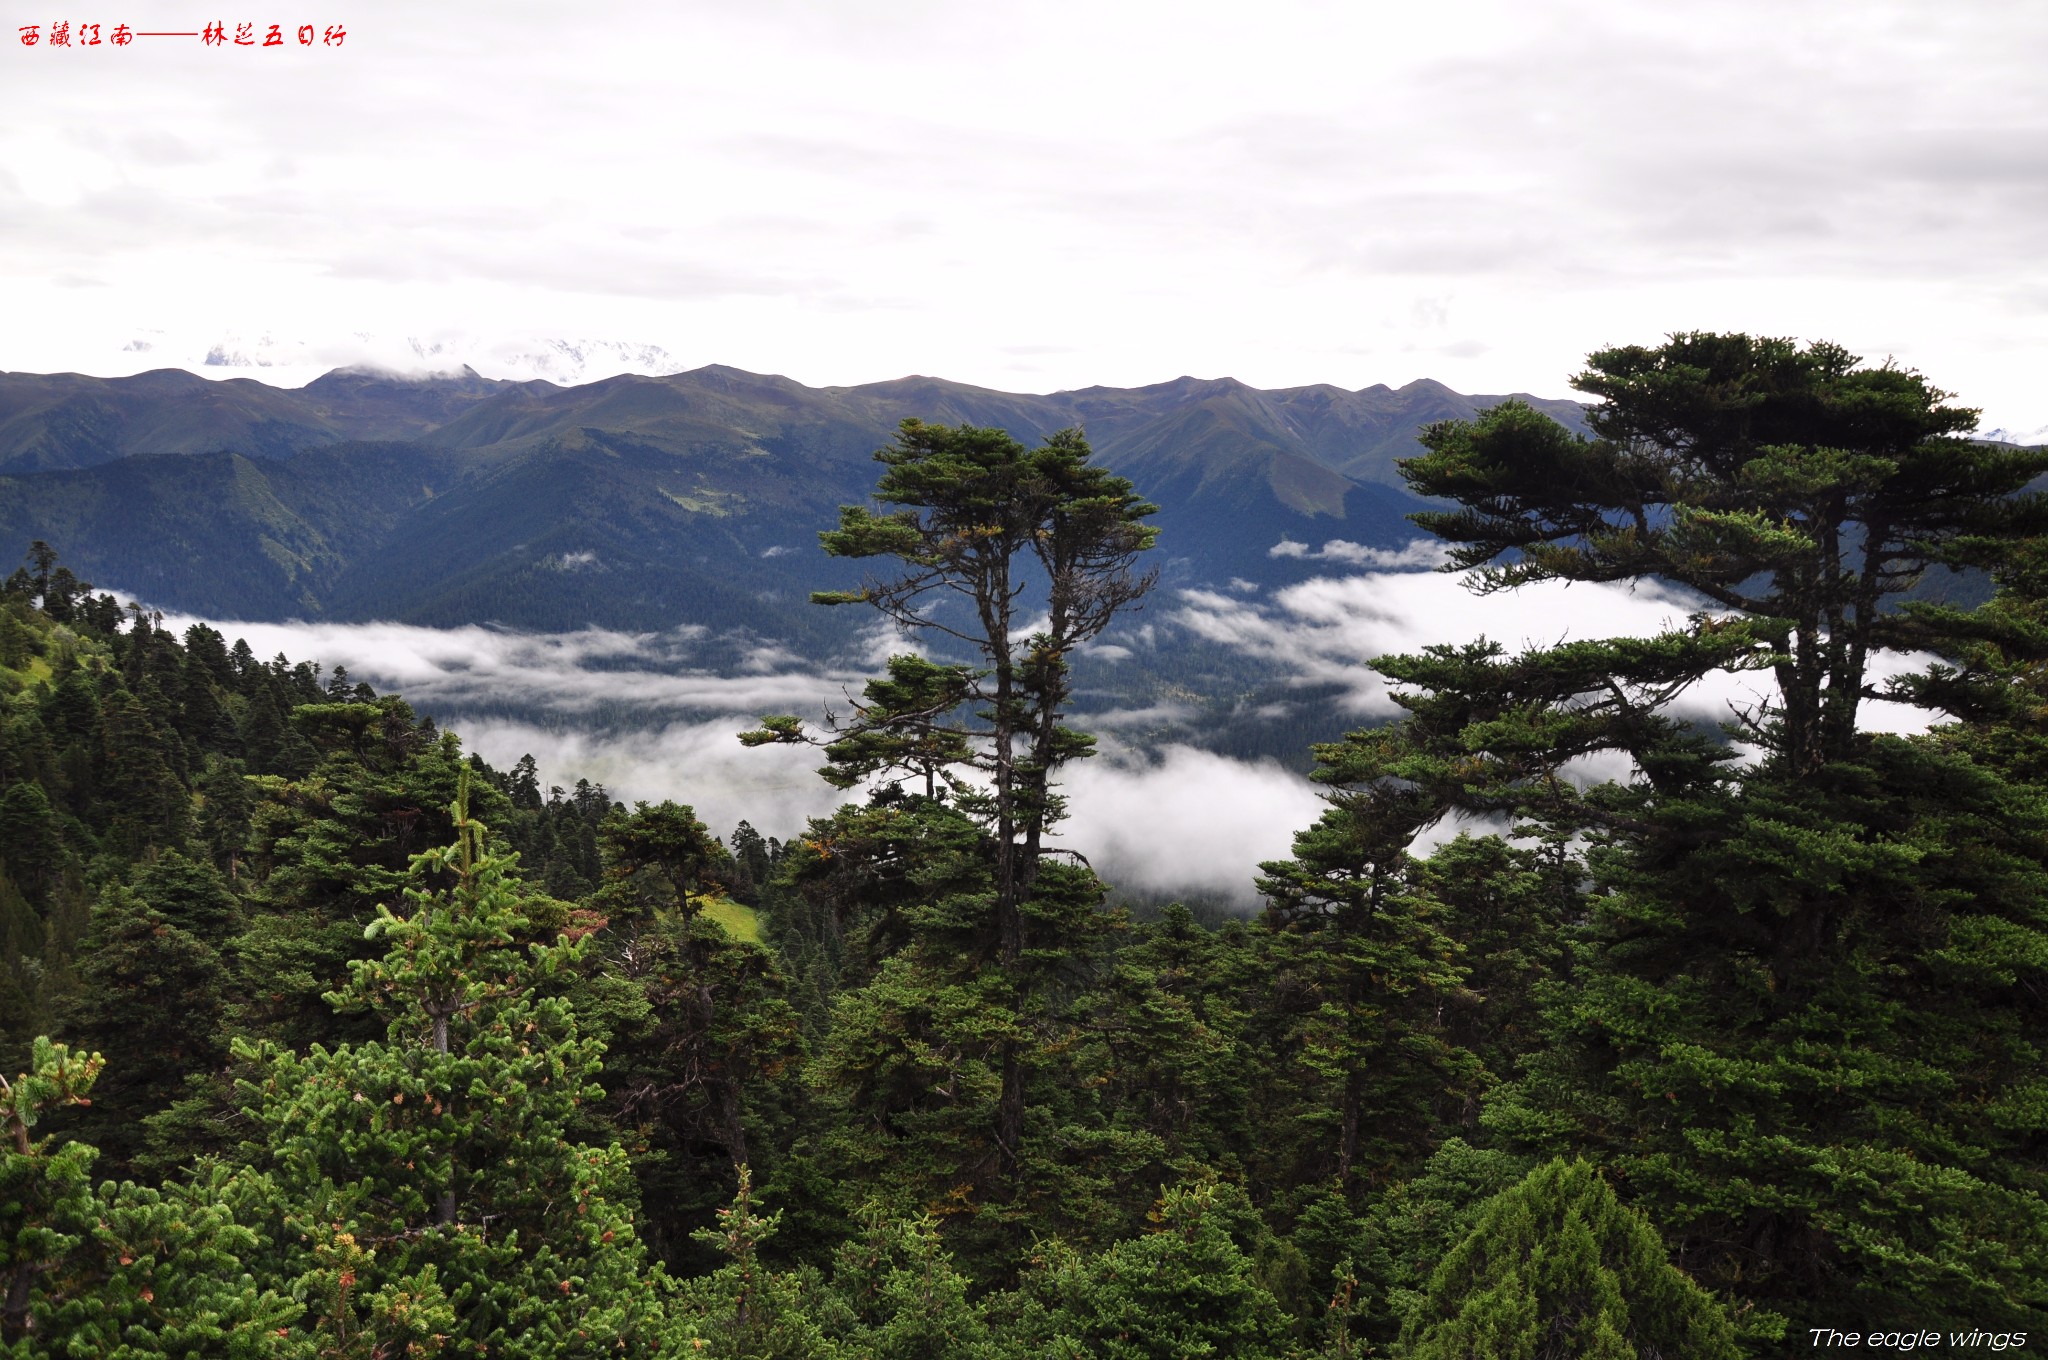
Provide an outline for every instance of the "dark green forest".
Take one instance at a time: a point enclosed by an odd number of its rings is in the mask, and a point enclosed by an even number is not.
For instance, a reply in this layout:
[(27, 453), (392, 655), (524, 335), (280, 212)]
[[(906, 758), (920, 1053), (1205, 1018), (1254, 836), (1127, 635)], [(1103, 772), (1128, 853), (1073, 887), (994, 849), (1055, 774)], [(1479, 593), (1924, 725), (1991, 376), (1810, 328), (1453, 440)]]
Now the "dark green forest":
[[(1406, 715), (1312, 750), (1328, 810), (1258, 875), (1263, 911), (1210, 924), (1180, 905), (1134, 917), (1085, 861), (1057, 847), (1061, 771), (1093, 748), (1074, 723), (1070, 657), (1147, 595), (1163, 515), (1070, 429), (1029, 446), (999, 428), (905, 422), (822, 545), (861, 581), (812, 598), (924, 637), (833, 721), (769, 714), (744, 742), (810, 744), (847, 803), (784, 842), (583, 784), (552, 788), (530, 759), (498, 771), (395, 696), (97, 593), (39, 540), (0, 592), (0, 1356), (29, 1357), (885, 1357), (918, 1360), (1384, 1357), (1443, 1360), (1769, 1356), (1810, 1349), (1809, 1330), (1983, 1332), (2038, 1345), (2048, 1317), (2048, 565), (2047, 453), (1970, 441), (1975, 416), (1917, 374), (1820, 344), (1701, 333), (1589, 356), (1587, 434), (1517, 400), (1427, 427), (1401, 475), (1434, 509), (1413, 516), (1486, 591), (1543, 581), (1661, 581), (1703, 602), (1678, 632), (1511, 652), (1469, 637), (1381, 661)], [(1721, 671), (1748, 672), (1761, 698), (1717, 728), (1673, 717), (1671, 701)], [(1988, 572), (1997, 594), (1966, 609), (1923, 587), (1942, 572)], [(1418, 835), (1458, 812), (1510, 828), (1414, 853)], [(1871, 732), (1874, 700), (1928, 709), (1925, 735)], [(1880, 681), (1881, 653), (1932, 656), (1924, 670)], [(1586, 784), (1588, 760), (1628, 777)]]

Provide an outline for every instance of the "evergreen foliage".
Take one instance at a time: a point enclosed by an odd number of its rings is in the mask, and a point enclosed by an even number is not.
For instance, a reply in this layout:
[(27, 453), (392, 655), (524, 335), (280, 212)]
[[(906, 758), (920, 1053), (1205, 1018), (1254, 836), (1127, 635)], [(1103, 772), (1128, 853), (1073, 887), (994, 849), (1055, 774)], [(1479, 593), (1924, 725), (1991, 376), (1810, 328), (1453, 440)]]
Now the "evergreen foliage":
[[(846, 804), (782, 842), (743, 822), (723, 841), (682, 803), (618, 805), (599, 784), (549, 785), (531, 756), (500, 773), (393, 695), (97, 595), (42, 542), (0, 587), (0, 1072), (0, 1355), (11, 1357), (936, 1357), (1705, 1357), (1778, 1354), (1808, 1326), (2048, 1329), (2048, 1106), (2041, 1079), (2048, 990), (2048, 557), (2031, 482), (2048, 457), (1968, 443), (1969, 416), (1915, 375), (1790, 341), (1690, 335), (1591, 358), (1589, 438), (1513, 402), (1430, 431), (1409, 475), (1439, 506), (1422, 516), (1487, 587), (1646, 579), (1697, 598), (1697, 613), (1666, 637), (1573, 641), (1512, 656), (1481, 638), (1382, 660), (1407, 716), (1313, 749), (1327, 809), (1259, 874), (1263, 912), (1207, 924), (1178, 903), (1129, 919), (1087, 865), (1052, 848), (1062, 767), (1091, 748), (1069, 724), (1072, 652), (1141, 597), (1152, 510), (1070, 431), (1030, 449), (998, 430), (908, 424), (884, 453), (876, 506), (847, 508), (827, 548), (894, 572), (830, 598), (924, 629), (933, 654), (895, 657), (816, 743)], [(1771, 696), (1718, 733), (1672, 701), (1719, 670), (1746, 670)], [(1999, 592), (1982, 608), (1901, 602), (1917, 572), (1987, 568)], [(1871, 699), (1916, 703), (1948, 721), (1919, 737), (1868, 731)], [(1417, 838), (1454, 810), (1504, 819), (1508, 835)], [(1626, 778), (1589, 787), (1569, 777), (1582, 756), (1626, 757)], [(1900, 647), (1937, 655), (1926, 671), (1879, 682)], [(768, 718), (749, 741), (812, 741), (795, 718)]]
[[(973, 853), (985, 858), (986, 886), (975, 895), (938, 900), (905, 921), (916, 945), (883, 965), (868, 995), (843, 1002), (834, 1027), (867, 1053), (826, 1054), (820, 1071), (853, 1076), (895, 1043), (863, 1044), (856, 1031), (914, 1035), (911, 1064), (897, 1068), (898, 1081), (942, 1093), (945, 1152), (933, 1151), (959, 1192), (980, 1192), (964, 1209), (1062, 1195), (1042, 1174), (1055, 1168), (1042, 1135), (1028, 1127), (1027, 1089), (1048, 1053), (1062, 1044), (1055, 995), (1063, 972), (1101, 929), (1101, 887), (1090, 871), (1053, 858), (1044, 837), (1064, 809), (1053, 783), (1060, 766), (1091, 753), (1092, 739), (1067, 727), (1072, 654), (1146, 594), (1155, 578), (1134, 568), (1158, 534), (1143, 522), (1157, 509), (1096, 464), (1079, 430), (1060, 431), (1033, 451), (1000, 430), (904, 421), (895, 442), (874, 455), (885, 468), (873, 497), (887, 512), (842, 506), (839, 527), (819, 536), (831, 556), (897, 561), (903, 574), (865, 580), (859, 590), (814, 593), (818, 604), (869, 604), (899, 628), (920, 631), (967, 649), (973, 663), (938, 664), (913, 655), (891, 659), (888, 679), (869, 682), (850, 722), (836, 726), (823, 773), (837, 788), (908, 775), (924, 785), (909, 797), (942, 818), (964, 812), (981, 828)], [(775, 716), (741, 739), (749, 744), (806, 740), (796, 718)], [(986, 1138), (970, 1136), (961, 1115), (992, 1093)], [(1020, 642), (1034, 576), (1040, 584), (1044, 622)]]
[[(1347, 739), (1349, 781), (1363, 788), (1396, 778), (1430, 809), (1491, 810), (1589, 837), (1590, 919), (1573, 941), (1572, 980), (1545, 995), (1543, 1043), (1488, 1113), (1491, 1126), (1532, 1150), (1597, 1157), (1672, 1239), (1700, 1279), (1754, 1307), (1760, 1335), (1781, 1325), (1985, 1325), (2041, 1316), (2042, 1165), (2025, 1115), (2040, 1015), (2025, 988), (1949, 986), (1951, 963), (1991, 939), (2001, 959), (2027, 958), (2040, 927), (2039, 794), (1960, 754), (1956, 737), (1897, 740), (1861, 730), (1864, 701), (1889, 696), (1979, 719), (1990, 674), (2046, 656), (2010, 601), (1987, 613), (1887, 605), (1931, 566), (1991, 563), (2030, 550), (2043, 502), (2023, 489), (2048, 457), (1964, 441), (1973, 416), (1905, 370), (1863, 367), (1835, 346), (1682, 334), (1663, 347), (1597, 353), (1579, 385), (1605, 399), (1585, 440), (1513, 404), (1425, 435), (1430, 453), (1406, 466), (1414, 487), (1463, 507), (1422, 517), (1492, 589), (1538, 580), (1655, 579), (1697, 592), (1706, 604), (1683, 631), (1652, 639), (1579, 642), (1510, 658), (1485, 643), (1384, 660), (1379, 669), (1412, 687), (1407, 724)], [(1739, 717), (1738, 734), (1762, 754), (1752, 770), (1660, 708), (1717, 667), (1768, 671), (1776, 697)], [(1566, 760), (1602, 750), (1628, 754), (1640, 777), (1581, 794), (1556, 775)], [(1870, 669), (1885, 647), (1941, 648), (1965, 663), (1882, 687)]]
[(1216, 1186), (1200, 1183), (1168, 1189), (1160, 1203), (1155, 1230), (1087, 1256), (1052, 1244), (1020, 1293), (1014, 1328), (1030, 1354), (1101, 1357), (1105, 1360), (1180, 1360), (1184, 1357), (1239, 1357), (1243, 1360), (1279, 1360), (1293, 1352), (1286, 1319), (1270, 1293), (1255, 1279), (1252, 1263), (1228, 1232)]
[(1612, 1191), (1587, 1164), (1552, 1161), (1485, 1204), (1472, 1231), (1434, 1270), (1419, 1306), (1409, 1319), (1407, 1354), (1413, 1360), (1635, 1360), (1640, 1357), (1683, 1356), (1691, 1360), (1738, 1360), (1733, 1324), (1712, 1298), (1668, 1263), (1662, 1241), (1643, 1216), (1621, 1205)]
[(383, 956), (353, 963), (351, 982), (330, 999), (367, 1005), (386, 1020), (386, 1039), (297, 1054), (266, 1044), (237, 1050), (255, 1070), (241, 1085), (248, 1113), (266, 1137), (257, 1163), (276, 1183), (283, 1270), (302, 1279), (338, 1272), (312, 1309), (322, 1334), (366, 1333), (391, 1350), (411, 1345), (442, 1299), (456, 1305), (446, 1343), (457, 1352), (531, 1358), (660, 1353), (666, 1341), (665, 1279), (647, 1268), (633, 1225), (631, 1174), (622, 1148), (581, 1145), (569, 1134), (579, 1104), (598, 1097), (599, 1045), (581, 1035), (572, 1006), (549, 986), (573, 965), (583, 946), (565, 938), (518, 948), (532, 928), (508, 860), (491, 849), (484, 825), (471, 815), (466, 769), (449, 810), (455, 842), (414, 855), (403, 916), (382, 905), (364, 933), (387, 944)]

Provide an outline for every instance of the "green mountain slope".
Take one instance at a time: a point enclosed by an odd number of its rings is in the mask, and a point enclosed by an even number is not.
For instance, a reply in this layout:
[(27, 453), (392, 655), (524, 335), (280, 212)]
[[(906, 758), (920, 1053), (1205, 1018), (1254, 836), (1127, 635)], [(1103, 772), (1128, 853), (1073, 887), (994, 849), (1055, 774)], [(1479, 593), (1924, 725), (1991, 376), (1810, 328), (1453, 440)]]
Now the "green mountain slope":
[(436, 452), (403, 445), (339, 445), (309, 450), (289, 460), (264, 461), (237, 453), (137, 456), (86, 469), (0, 478), (0, 540), (21, 545), (36, 537), (63, 545), (68, 559), (86, 575), (141, 594), (156, 602), (224, 617), (269, 618), (326, 614), (330, 586), (354, 559), (372, 552), (403, 514), (433, 498), (449, 478), (449, 462)]
[(295, 391), (166, 371), (119, 379), (0, 373), (0, 473), (0, 537), (15, 543), (44, 537), (86, 572), (169, 606), (234, 617), (393, 618), (437, 625), (490, 620), (531, 628), (697, 624), (802, 639), (840, 630), (803, 604), (810, 590), (856, 579), (849, 567), (822, 558), (815, 535), (873, 484), (872, 454), (904, 419), (1003, 426), (1027, 441), (1075, 424), (1085, 428), (1101, 459), (1162, 506), (1162, 563), (1171, 582), (1288, 581), (1316, 568), (1268, 556), (1282, 538), (1398, 545), (1414, 535), (1403, 516), (1419, 504), (1397, 487), (1391, 459), (1414, 452), (1417, 425), (1489, 404), (1430, 382), (1352, 392), (1326, 387), (1263, 391), (1226, 378), (1031, 396), (921, 377), (830, 389), (713, 365), (668, 377), (623, 376), (576, 387), (485, 380), (472, 372), (418, 380), (339, 370)]

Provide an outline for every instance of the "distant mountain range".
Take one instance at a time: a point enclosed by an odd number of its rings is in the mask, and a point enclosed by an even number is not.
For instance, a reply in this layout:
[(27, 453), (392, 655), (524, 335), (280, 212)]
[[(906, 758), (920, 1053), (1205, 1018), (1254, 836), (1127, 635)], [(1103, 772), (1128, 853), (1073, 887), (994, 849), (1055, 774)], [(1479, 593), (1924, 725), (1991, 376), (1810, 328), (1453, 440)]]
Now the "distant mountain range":
[[(815, 534), (874, 485), (872, 456), (903, 418), (1004, 427), (1025, 442), (1079, 424), (1105, 462), (1161, 506), (1161, 562), (1173, 582), (1279, 584), (1317, 569), (1307, 558), (1270, 553), (1283, 540), (1396, 548), (1415, 537), (1394, 459), (1417, 452), (1416, 430), (1432, 420), (1469, 416), (1503, 398), (1461, 394), (1433, 381), (1349, 391), (1326, 385), (1265, 391), (1225, 378), (1025, 396), (922, 377), (851, 387), (810, 388), (788, 379), (714, 366), (660, 377), (623, 376), (577, 386), (488, 380), (471, 371), (420, 380), (338, 369), (297, 390), (166, 369), (112, 380), (75, 375), (0, 374), (0, 548), (48, 539), (80, 573), (174, 607), (229, 618), (395, 619), (439, 626), (489, 620), (520, 628), (712, 626), (803, 640), (823, 626), (805, 596), (857, 574), (820, 553)], [(1570, 425), (1581, 423), (1577, 403), (1525, 398)]]

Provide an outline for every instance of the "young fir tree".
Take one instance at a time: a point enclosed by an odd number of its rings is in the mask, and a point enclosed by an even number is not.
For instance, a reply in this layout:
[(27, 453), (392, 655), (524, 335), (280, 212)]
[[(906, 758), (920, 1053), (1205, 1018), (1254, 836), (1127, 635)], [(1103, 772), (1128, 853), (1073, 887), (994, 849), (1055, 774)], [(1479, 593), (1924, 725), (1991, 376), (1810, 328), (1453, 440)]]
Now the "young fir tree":
[(296, 1054), (266, 1043), (237, 1050), (256, 1072), (241, 1084), (249, 1115), (264, 1137), (254, 1154), (278, 1187), (274, 1210), (282, 1251), (274, 1267), (314, 1299), (308, 1325), (329, 1342), (351, 1333), (370, 1349), (417, 1343), (421, 1317), (452, 1311), (452, 1353), (527, 1358), (661, 1354), (668, 1337), (662, 1273), (648, 1266), (634, 1227), (630, 1175), (622, 1149), (581, 1145), (567, 1135), (582, 1103), (598, 1098), (599, 1045), (585, 1037), (555, 981), (583, 950), (561, 938), (520, 950), (518, 940), (534, 933), (510, 861), (491, 850), (484, 826), (470, 815), (466, 769), (450, 811), (455, 843), (415, 855), (403, 916), (382, 906), (368, 932), (387, 952), (352, 966), (353, 980), (331, 999), (372, 1007), (388, 1021), (386, 1039)]
[(1279, 1360), (1293, 1353), (1288, 1321), (1271, 1294), (1256, 1280), (1252, 1262), (1229, 1232), (1216, 1184), (1200, 1182), (1167, 1189), (1159, 1204), (1155, 1231), (1116, 1243), (1101, 1252), (1086, 1256), (1056, 1242), (1044, 1245), (1038, 1266), (1014, 1299), (996, 1302), (1008, 1340), (1023, 1355), (1089, 1357), (1093, 1360), (1180, 1360), (1184, 1357), (1229, 1355), (1237, 1360)]
[(970, 1283), (943, 1245), (938, 1222), (928, 1213), (896, 1218), (871, 1205), (861, 1215), (860, 1231), (835, 1253), (829, 1285), (822, 1291), (815, 1312), (821, 1328), (838, 1342), (844, 1352), (871, 1360), (996, 1360), (1002, 1354), (978, 1302), (970, 1297)]
[(314, 1352), (289, 1326), (304, 1309), (268, 1281), (257, 1281), (247, 1264), (259, 1254), (259, 1237), (232, 1216), (232, 1187), (218, 1174), (159, 1189), (89, 1182), (96, 1150), (82, 1142), (30, 1136), (42, 1116), (61, 1107), (86, 1104), (101, 1063), (97, 1055), (81, 1058), (40, 1037), (34, 1045), (31, 1069), (10, 1082), (0, 1079), (0, 1117), (9, 1143), (0, 1152), (0, 1276), (5, 1278), (5, 1301), (0, 1306), (0, 1354), (11, 1360), (203, 1360), (313, 1360)]
[(679, 1301), (685, 1339), (678, 1342), (680, 1354), (703, 1355), (709, 1360), (829, 1360), (838, 1352), (812, 1315), (812, 1302), (801, 1278), (774, 1271), (762, 1257), (762, 1246), (774, 1236), (781, 1215), (756, 1212), (750, 1171), (744, 1166), (737, 1171), (738, 1186), (730, 1207), (718, 1210), (716, 1226), (699, 1230), (697, 1237), (726, 1259), (718, 1269), (687, 1282)]
[(1699, 1360), (1739, 1360), (1734, 1326), (1718, 1302), (1669, 1263), (1659, 1235), (1640, 1214), (1621, 1205), (1611, 1188), (1585, 1163), (1558, 1160), (1539, 1168), (1486, 1204), (1470, 1234), (1438, 1265), (1407, 1326), (1404, 1354), (1412, 1360), (1631, 1360), (1668, 1356)]
[(0, 1175), (4, 1175), (4, 1221), (0, 1221), (1, 1268), (6, 1273), (6, 1296), (0, 1310), (0, 1340), (28, 1355), (38, 1354), (27, 1342), (48, 1338), (52, 1303), (79, 1292), (76, 1257), (94, 1227), (96, 1204), (89, 1178), (95, 1150), (79, 1141), (31, 1140), (31, 1132), (49, 1109), (90, 1104), (88, 1093), (103, 1064), (98, 1055), (78, 1056), (40, 1036), (35, 1042), (30, 1070), (5, 1083), (0, 1099), (11, 1144), (1, 1155)]

